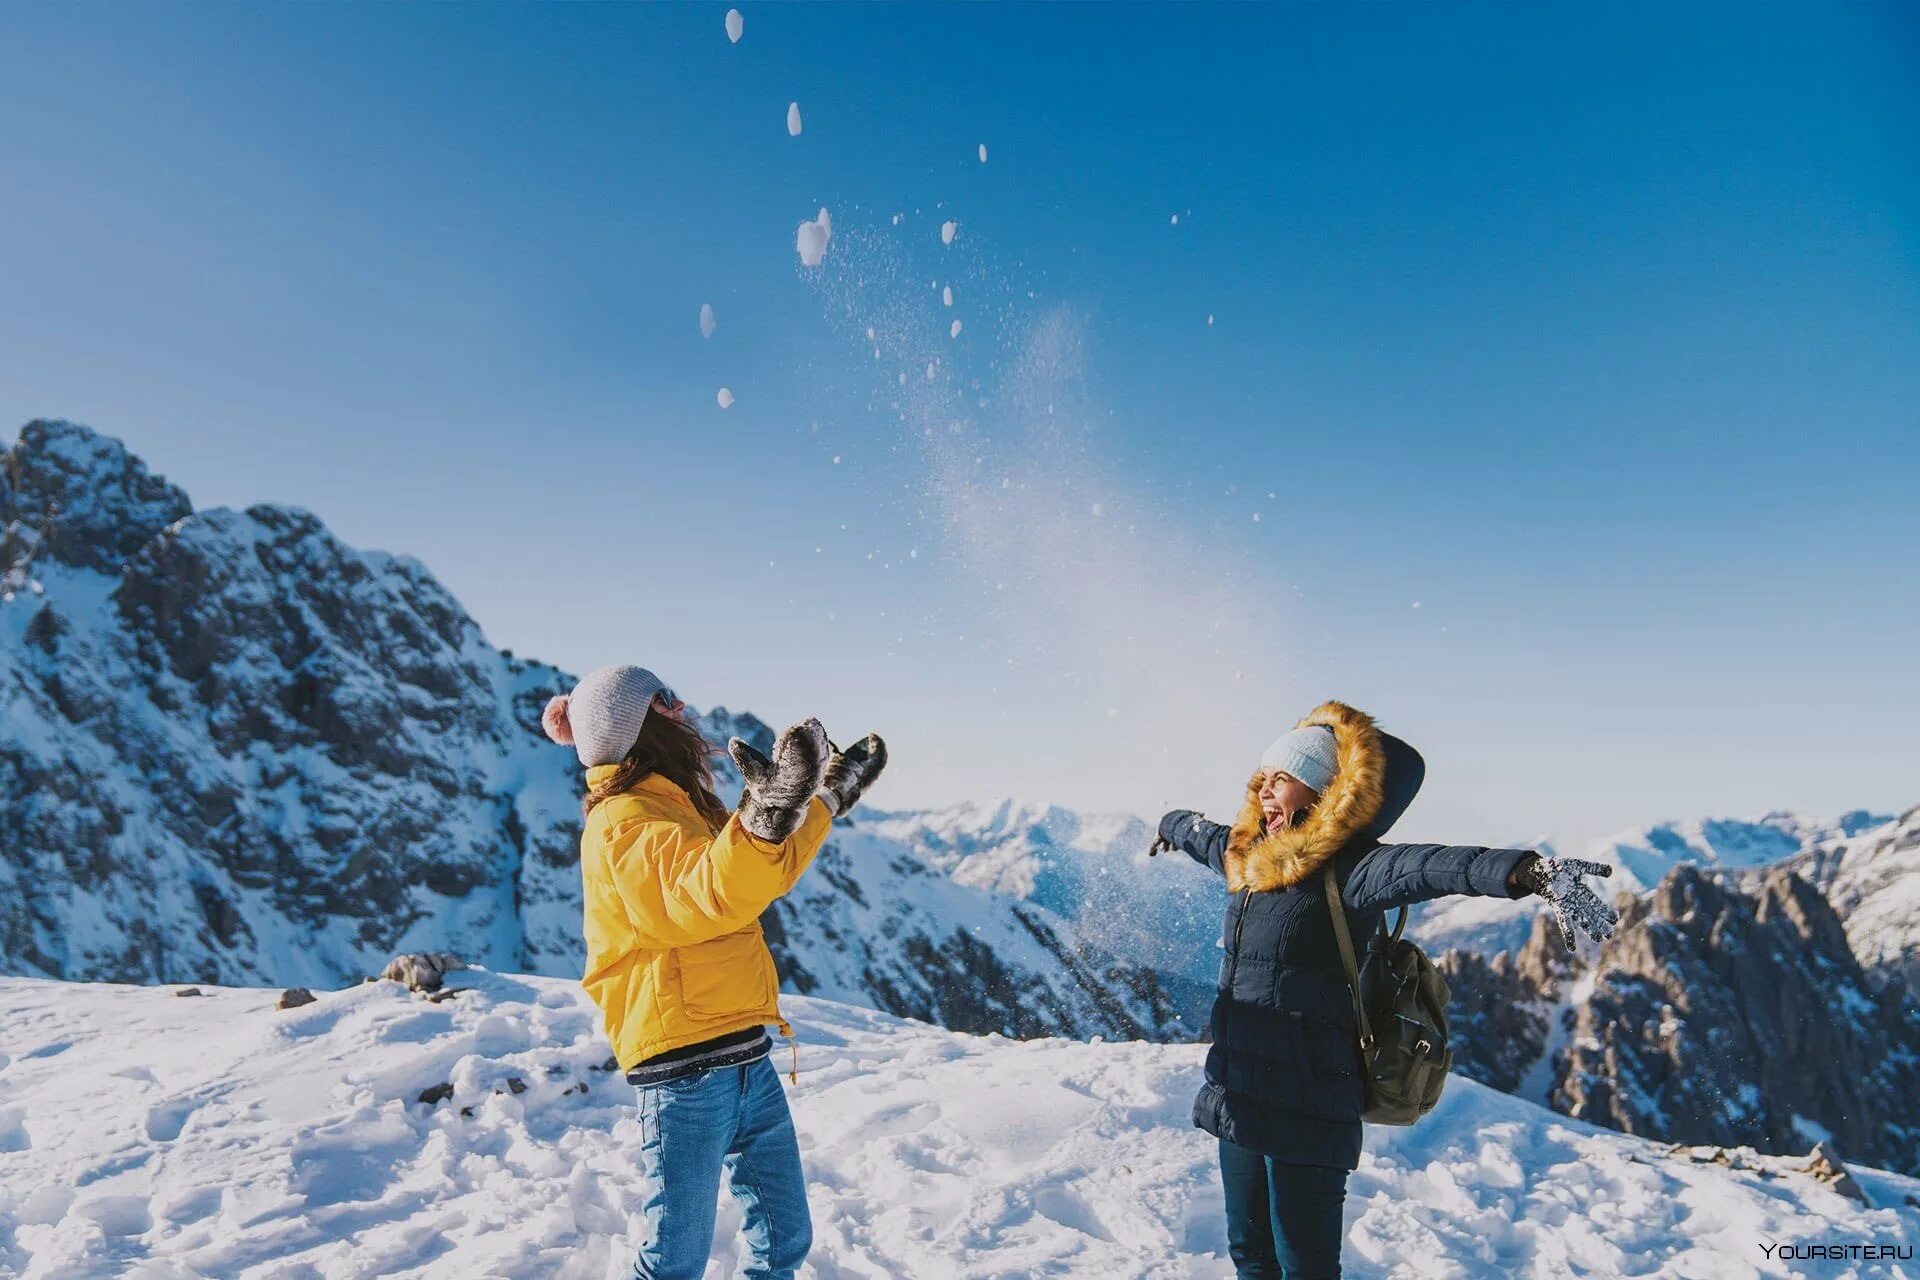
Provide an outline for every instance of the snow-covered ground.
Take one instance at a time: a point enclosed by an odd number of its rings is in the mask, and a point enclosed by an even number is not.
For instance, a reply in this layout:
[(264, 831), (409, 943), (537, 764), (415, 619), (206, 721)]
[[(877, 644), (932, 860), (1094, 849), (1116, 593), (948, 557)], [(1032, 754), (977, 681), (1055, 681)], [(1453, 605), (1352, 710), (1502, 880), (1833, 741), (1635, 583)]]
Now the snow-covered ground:
[[(274, 990), (214, 988), (184, 999), (172, 989), (0, 978), (0, 1273), (32, 1277), (605, 1277), (625, 1274), (642, 1186), (631, 1159), (638, 1140), (629, 1087), (607, 1070), (594, 1012), (571, 981), (468, 972), (456, 997), (438, 1004), (389, 982), (358, 986), (279, 1012)], [(809, 1168), (819, 1245), (805, 1274), (820, 1280), (944, 1277), (1225, 1277), (1229, 1274), (1210, 1142), (1187, 1122), (1201, 1047), (972, 1038), (830, 1002), (788, 997), (801, 1042), (794, 1106)], [(1630, 1275), (1722, 1277), (1788, 1273), (1761, 1253), (1759, 1241), (1920, 1243), (1920, 1181), (1858, 1170), (1875, 1208), (1862, 1207), (1792, 1169), (1797, 1161), (1743, 1156), (1732, 1169), (1569, 1120), (1459, 1079), (1439, 1111), (1412, 1130), (1373, 1130), (1348, 1202), (1348, 1270), (1353, 1276)], [(737, 1215), (723, 1213), (711, 1278), (731, 1274)], [(1882, 1275), (1871, 1264), (1817, 1263), (1820, 1276)], [(452, 1095), (431, 1105), (417, 1095), (445, 1083)]]

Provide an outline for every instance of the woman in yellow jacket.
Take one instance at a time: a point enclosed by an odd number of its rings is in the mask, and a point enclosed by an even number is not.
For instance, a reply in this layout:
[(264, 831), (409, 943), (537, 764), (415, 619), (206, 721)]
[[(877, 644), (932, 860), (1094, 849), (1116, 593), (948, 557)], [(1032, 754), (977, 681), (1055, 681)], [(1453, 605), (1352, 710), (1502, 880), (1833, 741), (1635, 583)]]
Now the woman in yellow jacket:
[(582, 982), (600, 1009), (618, 1062), (637, 1089), (642, 1125), (641, 1166), (650, 1183), (644, 1209), (647, 1232), (634, 1265), (636, 1280), (698, 1280), (706, 1270), (723, 1167), (744, 1214), (749, 1280), (791, 1280), (811, 1246), (811, 1227), (795, 1131), (782, 1085), (770, 1061), (769, 1023), (792, 1035), (777, 1006), (778, 977), (758, 920), (765, 908), (792, 888), (824, 842), (834, 814), (848, 810), (885, 766), (885, 745), (872, 734), (844, 753), (834, 750), (818, 720), (804, 721), (779, 734), (770, 760), (737, 738), (728, 747), (745, 780), (740, 805), (731, 815), (713, 792), (708, 745), (671, 691), (643, 667), (617, 666), (596, 670), (546, 706), (542, 721), (553, 740), (573, 745), (587, 771), (582, 858), (586, 967)]

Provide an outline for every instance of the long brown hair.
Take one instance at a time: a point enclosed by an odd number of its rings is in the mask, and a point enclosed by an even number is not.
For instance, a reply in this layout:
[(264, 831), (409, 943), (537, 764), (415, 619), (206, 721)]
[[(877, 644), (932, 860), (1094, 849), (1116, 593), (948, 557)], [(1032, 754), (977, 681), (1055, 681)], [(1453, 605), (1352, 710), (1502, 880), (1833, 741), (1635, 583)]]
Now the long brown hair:
[(684, 790), (700, 814), (715, 830), (725, 824), (730, 813), (714, 793), (710, 745), (695, 726), (654, 708), (644, 718), (636, 741), (610, 775), (583, 795), (583, 816), (589, 815), (600, 802), (635, 786), (646, 777), (657, 774)]

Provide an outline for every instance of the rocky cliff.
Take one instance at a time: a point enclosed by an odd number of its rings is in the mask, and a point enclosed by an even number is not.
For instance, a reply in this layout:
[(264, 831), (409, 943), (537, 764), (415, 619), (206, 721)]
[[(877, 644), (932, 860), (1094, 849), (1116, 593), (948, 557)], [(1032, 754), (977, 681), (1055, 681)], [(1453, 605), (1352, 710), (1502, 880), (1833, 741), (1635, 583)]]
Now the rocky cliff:
[[(377, 971), (395, 950), (447, 950), (494, 968), (573, 976), (580, 970), (577, 764), (539, 734), (538, 709), (572, 679), (554, 667), (502, 654), (424, 566), (408, 558), (346, 547), (311, 513), (274, 505), (202, 511), (116, 441), (69, 423), (34, 421), (0, 463), (0, 971), (66, 978), (340, 985)], [(857, 813), (839, 824), (813, 875), (768, 920), (792, 985), (973, 1031), (1120, 1036), (1181, 1034), (1194, 995), (1171, 996), (1149, 965), (1103, 951), (1047, 904), (958, 882)], [(709, 737), (770, 741), (765, 724), (719, 709), (703, 718)]]

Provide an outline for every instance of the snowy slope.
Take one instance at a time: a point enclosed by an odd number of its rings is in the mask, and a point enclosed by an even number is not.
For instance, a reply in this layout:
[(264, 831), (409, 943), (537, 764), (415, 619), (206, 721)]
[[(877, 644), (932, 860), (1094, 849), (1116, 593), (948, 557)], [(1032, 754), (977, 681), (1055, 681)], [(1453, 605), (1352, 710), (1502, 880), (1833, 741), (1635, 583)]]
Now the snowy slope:
[[(577, 987), (566, 981), (469, 972), (456, 998), (437, 1004), (388, 982), (357, 986), (280, 1013), (272, 991), (226, 988), (183, 999), (164, 989), (0, 979), (0, 1272), (27, 1277), (611, 1277), (625, 1274), (642, 1187), (631, 1163), (638, 1136), (628, 1086), (599, 1068), (607, 1048)], [(972, 1038), (825, 1001), (789, 998), (802, 1043), (794, 1107), (808, 1164), (818, 1241), (810, 1278), (1228, 1277), (1211, 1144), (1186, 1115), (1201, 1063), (1199, 1047)], [(1733, 1153), (1733, 1168), (1574, 1122), (1459, 1079), (1438, 1112), (1413, 1130), (1373, 1130), (1347, 1206), (1347, 1251), (1351, 1276), (1786, 1275), (1759, 1252), (1759, 1241), (1920, 1243), (1920, 1181), (1856, 1170), (1875, 1208), (1849, 1201), (1780, 1160)], [(730, 1274), (737, 1217), (727, 1209), (710, 1278)], [(1872, 1275), (1861, 1265), (1821, 1264), (1822, 1277)], [(451, 1098), (420, 1103), (420, 1091), (447, 1083)]]
[(1050, 805), (1005, 801), (991, 805), (964, 803), (933, 810), (873, 813), (864, 817), (868, 830), (960, 883), (1044, 909), (1068, 923), (1077, 937), (1106, 954), (1128, 959), (1156, 972), (1190, 1024), (1204, 1018), (1218, 975), (1220, 926), (1225, 904), (1222, 882), (1184, 856), (1148, 857), (1153, 830), (1136, 816), (1113, 814), (1089, 815)]

